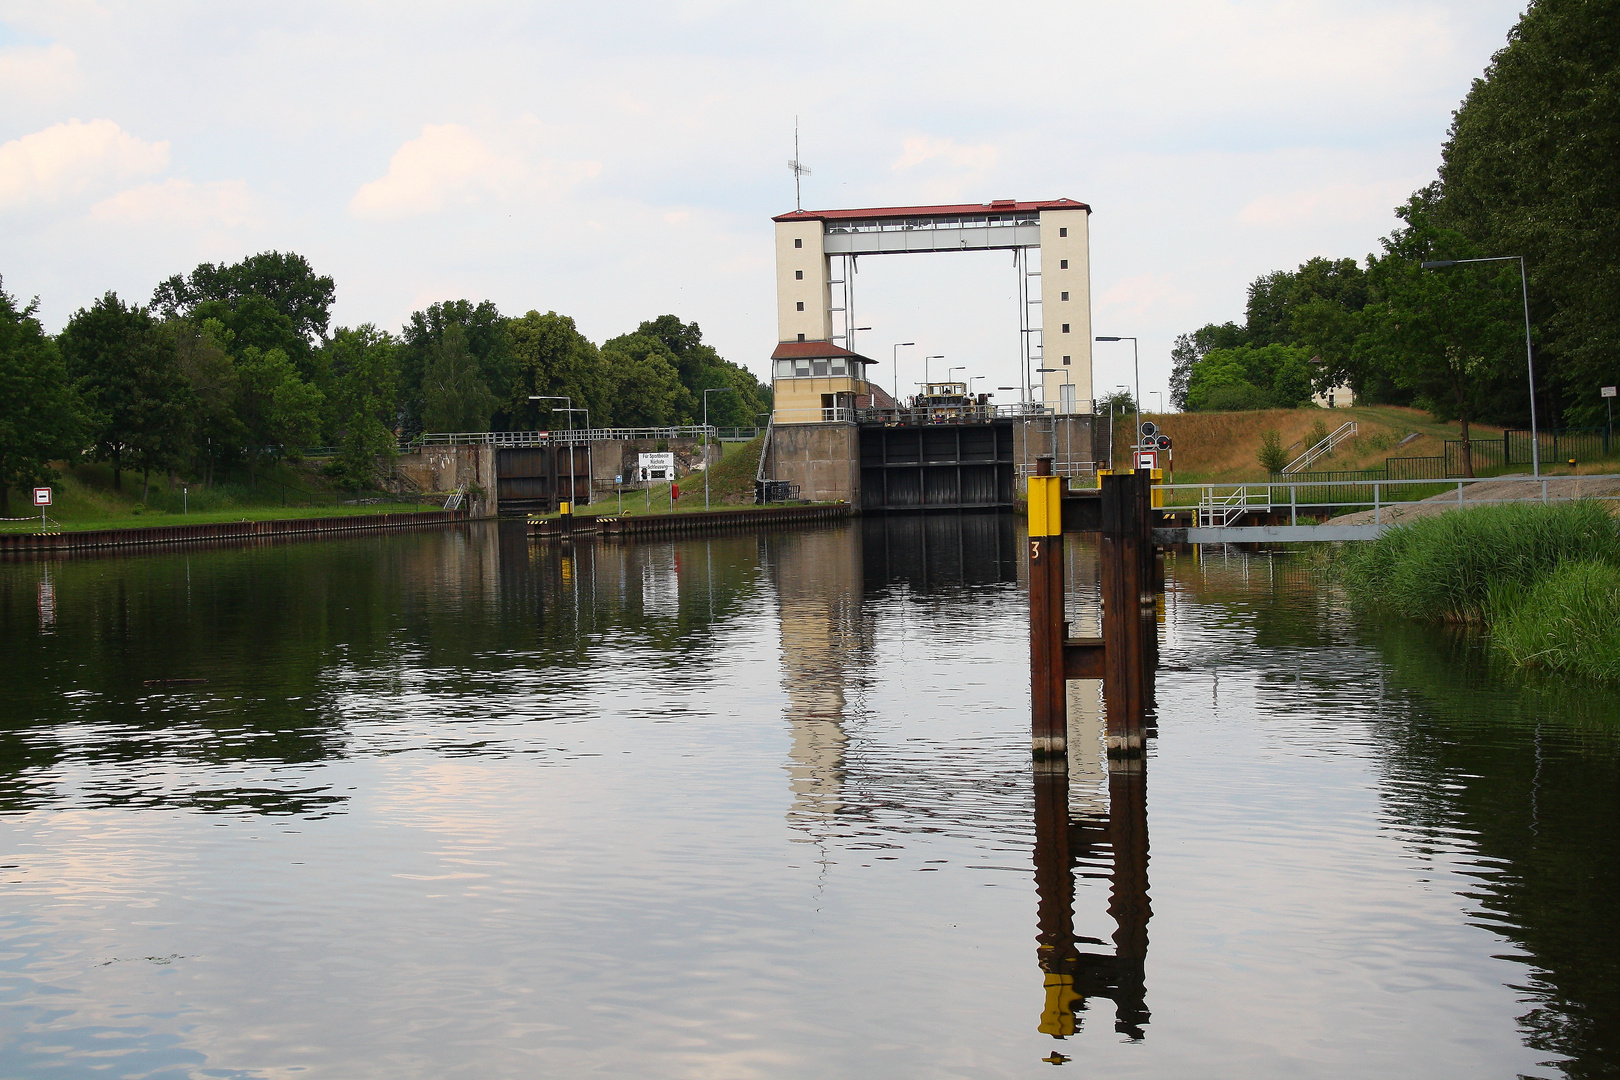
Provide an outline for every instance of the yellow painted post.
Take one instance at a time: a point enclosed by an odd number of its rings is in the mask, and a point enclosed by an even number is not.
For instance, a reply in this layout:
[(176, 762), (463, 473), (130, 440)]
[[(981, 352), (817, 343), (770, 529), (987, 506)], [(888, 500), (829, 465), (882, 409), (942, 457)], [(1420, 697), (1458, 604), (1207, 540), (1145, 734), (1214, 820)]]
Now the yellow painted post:
[(1165, 505), (1164, 500), (1165, 496), (1162, 488), (1157, 486), (1163, 482), (1164, 471), (1160, 469), (1153, 469), (1150, 474), (1153, 485), (1151, 492), (1151, 506), (1155, 508), (1161, 508)]
[(569, 516), (572, 512), (572, 505), (569, 501), (564, 501), (559, 504), (559, 513), (564, 516)]

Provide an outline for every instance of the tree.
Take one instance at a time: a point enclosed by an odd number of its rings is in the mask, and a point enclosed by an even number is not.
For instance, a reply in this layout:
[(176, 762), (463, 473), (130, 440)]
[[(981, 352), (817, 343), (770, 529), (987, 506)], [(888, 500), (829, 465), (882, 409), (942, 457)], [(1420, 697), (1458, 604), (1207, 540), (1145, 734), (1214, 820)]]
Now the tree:
[(533, 309), (520, 318), (508, 320), (507, 327), (512, 343), (515, 375), (501, 409), (515, 430), (533, 430), (548, 426), (555, 402), (529, 402), (529, 395), (569, 396), (576, 408), (589, 409), (593, 425), (605, 426), (622, 421), (611, 412), (607, 377), (600, 351), (578, 331), (573, 319), (552, 311), (542, 315)]
[(1224, 324), (1209, 324), (1189, 334), (1179, 335), (1172, 350), (1172, 370), (1169, 383), (1172, 408), (1178, 411), (1186, 411), (1188, 407), (1187, 399), (1188, 385), (1193, 366), (1213, 348), (1231, 348), (1248, 343), (1248, 332), (1231, 321)]
[(1365, 273), (1354, 259), (1346, 258), (1336, 260), (1314, 257), (1294, 271), (1277, 271), (1257, 279), (1249, 286), (1245, 327), (1250, 345), (1297, 344), (1301, 341), (1296, 315), (1305, 306), (1324, 303), (1348, 311), (1360, 311), (1367, 303), (1367, 283)]
[[(507, 322), (494, 303), (461, 300), (438, 303), (413, 313), (403, 329), (399, 356), (401, 404), (406, 432), (413, 435), (427, 429), (447, 430), (437, 424), (424, 423), (423, 381), (427, 366), (444, 333), (452, 326), (460, 327), (465, 348), (475, 362), (477, 377), (496, 400), (485, 415), (488, 424), (501, 430), (512, 427), (512, 419), (503, 409), (496, 414), (495, 409), (512, 400), (517, 366)], [(526, 414), (530, 412), (524, 391), (523, 409)], [(457, 430), (486, 430), (482, 427)]]
[(35, 317), (37, 302), (19, 310), (15, 300), (0, 288), (0, 517), (10, 516), (8, 488), (29, 486), (55, 479), (51, 461), (74, 458), (80, 449), (86, 430), (81, 404), (58, 351)]
[(240, 382), (235, 364), (228, 351), (233, 336), (218, 321), (175, 318), (162, 324), (161, 331), (170, 337), (175, 351), (178, 371), (189, 387), (190, 413), (188, 424), (191, 434), (195, 474), (207, 484), (212, 484), (216, 463), (221, 456), (234, 457), (244, 438), (245, 430), (235, 411)]
[(203, 263), (188, 276), (173, 275), (154, 290), (152, 306), (163, 318), (188, 317), (200, 320), (214, 318), (233, 333), (236, 349), (282, 350), (294, 363), (305, 380), (319, 386), (325, 382), (314, 343), (326, 335), (335, 290), (332, 278), (317, 275), (301, 255), (271, 251), (258, 254), (232, 265)]
[(654, 339), (664, 346), (664, 354), (675, 366), (681, 383), (691, 395), (694, 410), (689, 421), (699, 418), (704, 389), (726, 387), (735, 393), (710, 396), (709, 419), (712, 424), (728, 426), (752, 426), (761, 413), (768, 411), (769, 392), (750, 371), (721, 357), (713, 347), (703, 342), (701, 331), (697, 323), (683, 323), (676, 315), (666, 314), (640, 324), (634, 334), (605, 343), (604, 351), (616, 342), (635, 336)]
[(1487, 263), (1433, 270), (1421, 270), (1421, 261), (1474, 258), (1474, 249), (1457, 233), (1434, 225), (1431, 201), (1419, 195), (1400, 211), (1407, 224), (1385, 239), (1386, 255), (1372, 260), (1369, 272), (1374, 300), (1362, 314), (1366, 329), (1363, 339), (1389, 367), (1397, 384), (1413, 392), (1416, 401), (1440, 420), (1458, 420), (1461, 430), (1464, 476), (1473, 476), (1469, 425), (1492, 406), (1516, 380), (1514, 360), (1522, 345), (1517, 266)]
[(173, 339), (158, 332), (146, 308), (125, 305), (110, 291), (89, 309), (81, 309), (70, 319), (58, 341), (71, 376), (77, 380), (86, 399), (93, 425), (94, 455), (113, 464), (115, 488), (121, 488), (122, 470), (130, 464), (140, 468), (147, 479), (153, 469), (167, 469), (178, 463), (186, 449), (189, 389), (179, 369)]
[(1191, 370), (1186, 407), (1192, 411), (1219, 411), (1273, 408), (1293, 408), (1312, 403), (1312, 378), (1309, 354), (1302, 348), (1278, 344), (1261, 346), (1245, 345), (1232, 348), (1210, 350)]
[(316, 275), (306, 259), (296, 253), (270, 251), (251, 256), (233, 265), (202, 263), (187, 277), (176, 274), (157, 286), (151, 306), (165, 318), (190, 314), (198, 304), (212, 300), (233, 307), (249, 296), (261, 297), (287, 318), (297, 334), (310, 341), (325, 337), (336, 290), (332, 277)]
[(606, 368), (615, 423), (621, 426), (664, 426), (690, 422), (693, 402), (691, 393), (682, 385), (675, 359), (663, 342), (656, 337), (634, 334), (614, 339), (604, 345), (602, 356)]
[(264, 351), (249, 345), (237, 359), (240, 387), (237, 411), (249, 440), (248, 455), (250, 477), (255, 474), (259, 457), (298, 456), (298, 450), (320, 434), (324, 394), (302, 379), (285, 353), (278, 349)]
[(489, 430), (491, 414), (499, 403), (480, 375), (479, 365), (468, 347), (466, 333), (460, 323), (450, 323), (430, 346), (420, 388), (422, 430), (440, 432), (481, 432)]
[(336, 427), (340, 433), (338, 466), (346, 480), (357, 485), (373, 481), (380, 463), (391, 463), (398, 447), (393, 425), (397, 414), (398, 343), (392, 336), (367, 323), (355, 329), (340, 328), (334, 334), (327, 350), (332, 378), (331, 404)]
[[(1533, 319), (1538, 329), (1537, 383), (1554, 399), (1553, 415), (1594, 424), (1603, 413), (1597, 388), (1620, 380), (1620, 266), (1609, 254), (1620, 249), (1620, 102), (1620, 5), (1613, 0), (1534, 0), (1457, 111), (1443, 152), (1439, 179), (1431, 194), (1435, 224), (1455, 231), (1481, 254), (1526, 256)], [(1522, 423), (1528, 410), (1521, 394), (1512, 419)]]

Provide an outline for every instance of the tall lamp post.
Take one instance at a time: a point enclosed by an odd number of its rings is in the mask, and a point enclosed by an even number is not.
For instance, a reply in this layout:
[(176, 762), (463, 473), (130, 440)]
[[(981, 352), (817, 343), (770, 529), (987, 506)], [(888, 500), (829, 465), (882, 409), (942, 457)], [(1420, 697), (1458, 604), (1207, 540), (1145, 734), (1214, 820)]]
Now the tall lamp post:
[[(532, 402), (547, 401), (563, 401), (571, 408), (571, 397), (563, 396), (537, 395), (528, 395), (528, 399)], [(573, 472), (574, 462), (572, 443), (569, 443), (570, 459), (569, 463), (570, 473), (570, 501), (572, 501)], [(570, 411), (570, 408), (560, 409), (553, 408), (553, 411)], [(557, 502), (555, 490), (552, 494), (554, 504)], [(570, 425), (572, 423), (570, 414)]]
[(1528, 303), (1527, 275), (1523, 256), (1503, 256), (1447, 260), (1425, 261), (1420, 264), (1421, 269), (1441, 269), (1462, 264), (1501, 261), (1518, 261), (1521, 277), (1521, 288), (1524, 314), (1525, 342), (1530, 399), (1532, 441), (1533, 475), (1539, 479), (1539, 447), (1530, 318)]
[(704, 474), (705, 480), (705, 510), (710, 509), (710, 486), (709, 475), (710, 465), (709, 442), (710, 436), (708, 420), (708, 395), (715, 392), (735, 392), (733, 387), (719, 387), (717, 388), (708, 388), (703, 391), (703, 413), (705, 460)]
[(925, 356), (925, 377), (924, 382), (925, 388), (929, 381), (929, 373), (928, 362), (933, 359), (943, 359), (946, 357), (942, 354), (939, 355)]
[(897, 408), (899, 403), (899, 393), (898, 389), (899, 385), (897, 352), (899, 347), (904, 347), (915, 346), (916, 342), (906, 342), (902, 343), (896, 343), (892, 346), (891, 355), (891, 362), (893, 366), (895, 393), (895, 402)]
[[(1099, 342), (1116, 342), (1129, 339), (1133, 345), (1133, 363), (1135, 386), (1134, 400), (1136, 425), (1132, 443), (1133, 447), (1140, 447), (1141, 438), (1140, 387), (1139, 360), (1137, 341), (1136, 337), (1116, 336), (1098, 336), (1094, 339)], [(1135, 467), (1135, 455), (1133, 449), (1133, 470)]]
[(1163, 398), (1163, 392), (1154, 391), (1149, 393), (1151, 393), (1160, 398), (1159, 407), (1159, 411), (1162, 415), (1164, 411)]

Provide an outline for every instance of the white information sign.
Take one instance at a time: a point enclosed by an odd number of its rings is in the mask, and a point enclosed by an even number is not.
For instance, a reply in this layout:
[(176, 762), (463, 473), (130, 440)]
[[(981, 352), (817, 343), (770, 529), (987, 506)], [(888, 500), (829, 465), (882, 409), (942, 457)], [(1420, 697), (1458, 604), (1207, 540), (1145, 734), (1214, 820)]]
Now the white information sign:
[(1614, 386), (1606, 386), (1601, 388), (1601, 396), (1605, 398), (1613, 398), (1617, 396), (1617, 389), (1620, 389)]
[(1138, 450), (1136, 457), (1136, 468), (1143, 470), (1153, 470), (1158, 468), (1157, 450)]
[(642, 482), (661, 481), (669, 481), (675, 479), (675, 456), (672, 452), (638, 454), (637, 479)]
[(33, 489), (34, 499), (34, 505), (43, 507), (51, 505), (52, 499), (52, 490), (48, 487), (37, 487)]

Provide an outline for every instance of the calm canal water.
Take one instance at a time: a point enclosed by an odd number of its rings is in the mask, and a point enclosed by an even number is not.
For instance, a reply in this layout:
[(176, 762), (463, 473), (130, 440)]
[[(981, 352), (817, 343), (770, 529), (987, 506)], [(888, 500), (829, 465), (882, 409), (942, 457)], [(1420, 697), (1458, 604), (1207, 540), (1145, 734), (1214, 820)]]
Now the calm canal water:
[[(1258, 555), (1175, 557), (1163, 610), (1156, 728), (1144, 777), (1078, 766), (1067, 784), (1034, 777), (1028, 755), (1027, 610), (1012, 519), (878, 519), (808, 531), (557, 549), (496, 525), (349, 540), (0, 566), (0, 1077), (1024, 1077), (1049, 1073), (1149, 1077), (1591, 1077), (1620, 1075), (1620, 698), (1606, 691), (1516, 682), (1491, 671), (1475, 647), (1419, 627), (1359, 624), (1330, 586), (1300, 563)], [(1044, 969), (1060, 953), (1077, 973), (1072, 1031)], [(1083, 602), (1092, 566), (1082, 548), (1070, 566)]]

